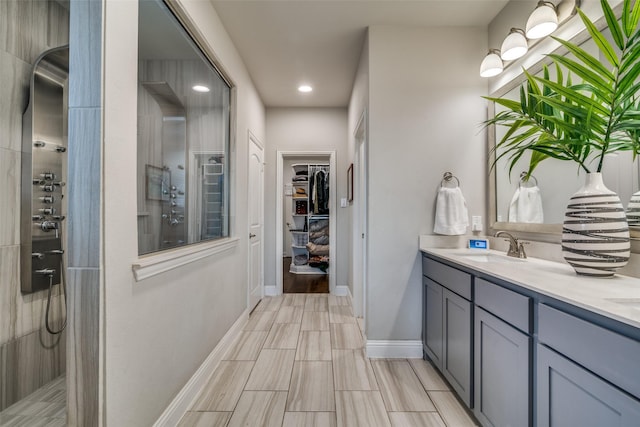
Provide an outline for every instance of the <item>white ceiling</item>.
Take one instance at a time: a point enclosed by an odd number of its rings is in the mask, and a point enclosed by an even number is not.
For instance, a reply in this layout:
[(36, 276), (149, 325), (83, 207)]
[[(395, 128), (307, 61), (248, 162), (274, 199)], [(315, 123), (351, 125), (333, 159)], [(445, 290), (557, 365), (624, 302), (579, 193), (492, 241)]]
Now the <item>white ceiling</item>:
[[(347, 107), (367, 27), (376, 24), (412, 26), (487, 26), (509, 0), (211, 0), (231, 38), (244, 61), (265, 105), (269, 107)], [(308, 94), (298, 93), (297, 86), (302, 83), (313, 85), (314, 91)]]

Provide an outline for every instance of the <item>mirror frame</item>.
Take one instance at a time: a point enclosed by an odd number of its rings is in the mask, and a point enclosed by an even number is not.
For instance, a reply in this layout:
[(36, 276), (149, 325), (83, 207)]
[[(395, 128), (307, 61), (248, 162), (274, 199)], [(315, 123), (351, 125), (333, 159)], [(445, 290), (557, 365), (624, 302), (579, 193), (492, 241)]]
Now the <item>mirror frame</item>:
[[(496, 192), (497, 184), (496, 168), (491, 166), (495, 160), (496, 131), (494, 125), (487, 127), (487, 156), (490, 169), (488, 179), (489, 184), (488, 201), (488, 209), (489, 227), (492, 235), (501, 230), (526, 233), (539, 236), (541, 240), (545, 241), (560, 237), (562, 233), (562, 224), (539, 224), (500, 222), (496, 221), (497, 215), (497, 196)], [(501, 97), (525, 82), (524, 74), (520, 74), (488, 96), (494, 97)], [(574, 43), (582, 44), (591, 37), (585, 28), (570, 40)], [(548, 62), (546, 56), (527, 70), (534, 74), (541, 72), (544, 64)], [(487, 117), (495, 117), (495, 102), (488, 102), (487, 109)], [(600, 31), (607, 26), (606, 19), (602, 17), (594, 22), (596, 26)], [(630, 229), (631, 240), (640, 240), (640, 229)], [(569, 52), (565, 47), (561, 46), (551, 53), (564, 55)], [(623, 6), (619, 5), (613, 8), (616, 17), (620, 15)]]

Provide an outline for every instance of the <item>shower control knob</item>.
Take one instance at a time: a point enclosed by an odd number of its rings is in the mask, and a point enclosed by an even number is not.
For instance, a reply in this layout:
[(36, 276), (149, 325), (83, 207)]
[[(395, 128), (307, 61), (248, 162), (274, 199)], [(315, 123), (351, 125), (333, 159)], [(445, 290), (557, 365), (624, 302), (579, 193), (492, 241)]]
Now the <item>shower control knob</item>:
[(62, 181), (58, 182), (54, 182), (52, 183), (54, 186), (63, 187), (67, 184), (66, 183)]
[(171, 226), (175, 226), (179, 224), (180, 222), (179, 220), (174, 218), (170, 220), (170, 224)]
[(43, 215), (32, 215), (32, 221), (41, 221), (45, 218), (44, 217)]
[(170, 196), (173, 200), (174, 199), (178, 196), (174, 193), (171, 193)]
[(41, 189), (45, 192), (52, 192), (55, 190), (55, 186), (51, 184), (47, 184), (45, 185), (41, 185)]
[(32, 253), (32, 258), (41, 259), (42, 259), (46, 256), (42, 253)]
[(171, 206), (173, 207), (177, 206), (177, 202), (173, 201), (171, 201)]
[(48, 208), (40, 208), (39, 211), (40, 212), (46, 215), (52, 215), (56, 213), (56, 209), (52, 207)]
[(39, 148), (41, 148), (45, 146), (46, 145), (45, 142), (41, 141), (36, 141), (33, 143), (34, 147)]
[(39, 275), (46, 276), (52, 276), (55, 274), (56, 270), (54, 269), (50, 269), (44, 268), (46, 269), (35, 270), (35, 273)]
[(42, 196), (38, 198), (44, 203), (51, 204), (52, 204), (55, 202), (55, 198), (52, 196)]
[(64, 254), (64, 250), (60, 249), (55, 249), (57, 250), (51, 250), (47, 252), (50, 254), (56, 255), (60, 255)]
[(41, 173), (40, 176), (43, 180), (52, 181), (54, 180), (56, 176), (54, 172), (43, 172), (45, 173)]
[(168, 215), (166, 214), (162, 214), (162, 219), (167, 219), (168, 217)]
[(63, 221), (66, 217), (63, 215), (53, 215), (52, 218), (57, 221)]
[(63, 153), (67, 151), (66, 147), (65, 147), (60, 146), (56, 147), (55, 151), (57, 151), (59, 153)]
[(42, 185), (46, 182), (43, 180), (38, 178), (34, 178), (32, 181), (33, 185)]
[(53, 230), (57, 230), (58, 228), (58, 223), (50, 221), (45, 221), (41, 223), (40, 222), (39, 226), (42, 231), (46, 231), (47, 232)]

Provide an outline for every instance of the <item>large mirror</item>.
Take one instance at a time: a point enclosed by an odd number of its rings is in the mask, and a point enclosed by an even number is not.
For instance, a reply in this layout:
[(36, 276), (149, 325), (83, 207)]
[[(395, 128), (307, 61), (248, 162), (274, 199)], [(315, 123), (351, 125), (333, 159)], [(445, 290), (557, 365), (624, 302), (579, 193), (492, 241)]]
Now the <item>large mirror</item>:
[[(510, 163), (507, 158), (501, 158), (495, 164), (492, 170), (490, 179), (491, 185), (489, 216), (493, 230), (506, 230), (538, 233), (561, 234), (565, 210), (570, 197), (584, 184), (585, 173), (579, 169), (575, 163), (551, 159), (547, 159), (538, 165), (530, 179), (522, 178), (529, 167), (530, 152), (519, 160), (510, 172)], [(627, 208), (632, 195), (640, 189), (638, 158), (634, 161), (632, 152), (620, 152), (606, 158), (602, 172), (606, 186), (618, 194), (623, 204)], [(519, 100), (520, 88), (525, 79), (524, 74), (490, 96)], [(506, 128), (498, 126), (489, 130), (489, 149), (493, 150), (497, 141), (500, 141), (506, 132)], [(597, 55), (598, 49), (592, 38), (584, 40), (574, 40), (593, 55)], [(632, 237), (640, 237), (640, 226), (636, 222), (630, 221)], [(490, 103), (489, 114), (494, 115), (501, 111), (500, 106)], [(500, 150), (490, 155), (491, 161), (500, 154)], [(542, 64), (537, 64), (537, 70), (541, 73)], [(554, 70), (551, 66), (549, 70), (553, 78)], [(609, 36), (608, 29), (604, 33)]]

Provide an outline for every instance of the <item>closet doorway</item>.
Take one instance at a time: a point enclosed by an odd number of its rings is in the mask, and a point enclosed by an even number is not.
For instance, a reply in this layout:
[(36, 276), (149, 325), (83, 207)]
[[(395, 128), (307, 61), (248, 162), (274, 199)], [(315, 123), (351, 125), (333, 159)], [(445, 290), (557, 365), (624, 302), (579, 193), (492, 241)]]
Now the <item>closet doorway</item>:
[(326, 293), (335, 291), (336, 217), (335, 188), (335, 152), (279, 151), (277, 155), (276, 235), (277, 251), (276, 280), (279, 293)]

